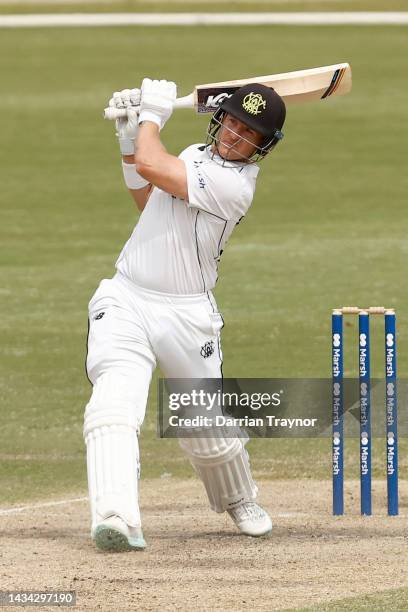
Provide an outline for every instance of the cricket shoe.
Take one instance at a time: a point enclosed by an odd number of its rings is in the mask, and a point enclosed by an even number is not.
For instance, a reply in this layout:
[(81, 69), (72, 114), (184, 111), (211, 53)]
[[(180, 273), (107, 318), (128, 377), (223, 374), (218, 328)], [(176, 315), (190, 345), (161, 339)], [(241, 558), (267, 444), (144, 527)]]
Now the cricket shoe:
[(264, 535), (272, 531), (272, 522), (266, 511), (254, 502), (244, 502), (235, 508), (227, 511), (240, 531), (244, 534), (256, 537)]
[(115, 552), (122, 552), (145, 549), (147, 545), (144, 539), (141, 527), (129, 527), (119, 516), (110, 516), (101, 523), (96, 526), (92, 533), (92, 537), (97, 547), (101, 550)]

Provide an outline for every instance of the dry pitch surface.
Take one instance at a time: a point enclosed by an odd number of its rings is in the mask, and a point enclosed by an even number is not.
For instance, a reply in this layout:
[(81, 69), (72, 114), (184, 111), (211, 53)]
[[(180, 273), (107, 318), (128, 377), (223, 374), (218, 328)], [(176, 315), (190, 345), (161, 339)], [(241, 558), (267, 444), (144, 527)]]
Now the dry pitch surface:
[[(124, 610), (140, 608), (144, 610), (262, 610), (293, 609), (354, 595), (361, 595), (408, 585), (408, 557), (406, 553), (408, 520), (407, 504), (403, 502), (400, 517), (388, 518), (385, 514), (385, 487), (383, 482), (374, 482), (375, 517), (361, 518), (358, 513), (358, 482), (347, 483), (346, 498), (349, 514), (344, 517), (333, 518), (330, 513), (330, 483), (311, 481), (267, 481), (260, 483), (260, 501), (271, 511), (274, 522), (273, 534), (268, 538), (256, 539), (239, 535), (227, 515), (217, 515), (209, 510), (200, 483), (193, 480), (169, 479), (142, 481), (142, 509), (145, 535), (149, 546), (145, 552), (108, 554), (96, 551), (89, 537), (87, 502), (83, 501), (45, 508), (37, 508), (0, 516), (2, 544), (0, 590), (32, 589), (41, 590), (77, 590), (77, 610)], [(408, 483), (401, 482), (401, 500), (407, 500)]]

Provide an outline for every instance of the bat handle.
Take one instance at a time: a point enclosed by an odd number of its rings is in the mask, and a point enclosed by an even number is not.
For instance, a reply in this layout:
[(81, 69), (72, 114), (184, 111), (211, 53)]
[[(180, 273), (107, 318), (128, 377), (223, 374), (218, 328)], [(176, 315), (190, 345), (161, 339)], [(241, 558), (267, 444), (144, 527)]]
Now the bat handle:
[[(108, 120), (115, 120), (119, 118), (127, 117), (127, 108), (120, 109), (113, 107), (109, 107), (104, 109), (103, 117)], [(174, 108), (194, 108), (194, 95), (193, 93), (186, 96), (176, 99), (174, 104)], [(131, 107), (139, 113), (140, 107)]]

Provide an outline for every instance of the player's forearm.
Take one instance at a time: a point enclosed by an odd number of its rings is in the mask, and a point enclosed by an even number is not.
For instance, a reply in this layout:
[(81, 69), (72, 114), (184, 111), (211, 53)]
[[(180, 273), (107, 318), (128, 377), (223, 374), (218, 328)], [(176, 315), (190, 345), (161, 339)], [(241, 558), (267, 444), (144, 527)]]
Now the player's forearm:
[(134, 155), (122, 155), (122, 159), (124, 163), (129, 164), (134, 164)]
[(140, 125), (136, 143), (134, 161), (136, 165), (136, 169), (146, 180), (150, 179), (143, 173), (149, 173), (149, 170), (162, 164), (169, 155), (160, 140), (159, 129), (155, 123), (146, 120), (144, 123)]
[(173, 82), (144, 79), (142, 85), (142, 89), (139, 120), (139, 128), (135, 143), (135, 166), (137, 173), (150, 183), (163, 191), (186, 201), (188, 193), (186, 169), (184, 161), (167, 152), (160, 139), (159, 133), (171, 115), (176, 97), (176, 86)]
[(183, 161), (167, 152), (160, 140), (158, 127), (153, 122), (147, 122), (142, 123), (139, 129), (136, 145), (135, 162), (136, 171), (146, 180), (153, 185), (164, 191), (184, 200), (188, 198), (186, 169)]

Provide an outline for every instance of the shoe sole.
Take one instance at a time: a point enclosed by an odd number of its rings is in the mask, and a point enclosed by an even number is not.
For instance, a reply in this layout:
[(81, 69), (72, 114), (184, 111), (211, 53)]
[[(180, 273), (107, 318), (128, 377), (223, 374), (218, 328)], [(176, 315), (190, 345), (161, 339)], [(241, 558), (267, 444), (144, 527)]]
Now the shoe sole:
[(145, 540), (142, 538), (132, 538), (128, 539), (123, 533), (111, 527), (101, 525), (96, 528), (95, 533), (93, 538), (97, 547), (101, 550), (105, 551), (120, 552), (124, 552), (138, 550), (143, 550), (147, 547)]
[(269, 529), (269, 530), (261, 532), (262, 533), (251, 533), (247, 531), (241, 531), (242, 534), (247, 536), (259, 538), (260, 537), (267, 537), (271, 535), (272, 533), (272, 528)]

